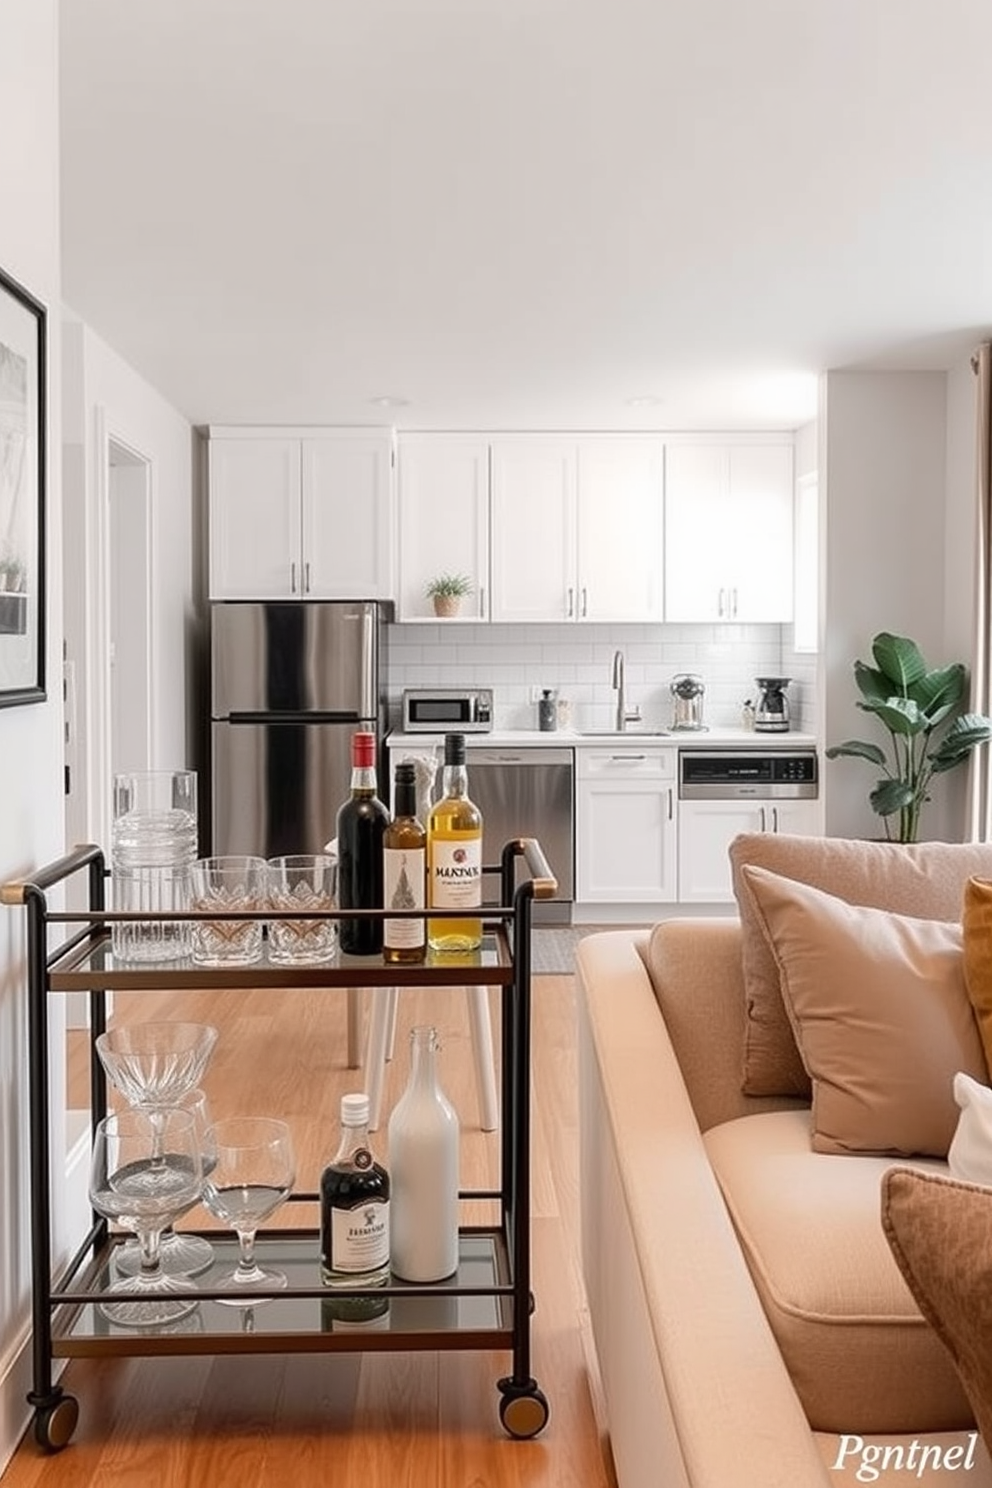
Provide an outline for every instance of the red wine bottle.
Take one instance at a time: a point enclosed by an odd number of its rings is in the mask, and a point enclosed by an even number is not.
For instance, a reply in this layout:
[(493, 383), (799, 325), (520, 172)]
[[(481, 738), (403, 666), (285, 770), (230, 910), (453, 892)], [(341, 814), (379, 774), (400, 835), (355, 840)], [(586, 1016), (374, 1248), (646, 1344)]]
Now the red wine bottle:
[[(352, 737), (352, 762), (351, 795), (340, 807), (337, 817), (338, 897), (340, 910), (357, 909), (382, 909), (384, 904), (383, 859), (383, 839), (389, 820), (388, 811), (377, 795), (374, 733), (358, 732)], [(342, 917), (339, 928), (340, 950), (348, 954), (373, 955), (382, 951), (383, 929), (381, 917), (352, 918)]]

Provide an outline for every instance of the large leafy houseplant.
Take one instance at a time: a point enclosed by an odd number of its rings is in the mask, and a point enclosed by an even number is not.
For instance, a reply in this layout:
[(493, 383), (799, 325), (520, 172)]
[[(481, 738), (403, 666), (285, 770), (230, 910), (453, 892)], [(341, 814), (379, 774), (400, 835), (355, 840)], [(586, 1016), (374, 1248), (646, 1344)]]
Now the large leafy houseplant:
[[(873, 667), (858, 659), (854, 665), (855, 680), (861, 696), (856, 706), (877, 718), (889, 734), (889, 752), (877, 744), (853, 739), (826, 749), (827, 758), (860, 757), (884, 771), (868, 798), (872, 808), (884, 820), (886, 837), (904, 843), (917, 842), (922, 808), (929, 799), (930, 779), (963, 763), (974, 749), (992, 738), (992, 720), (980, 714), (960, 712), (967, 688), (967, 671), (961, 662), (930, 670), (915, 641), (883, 631), (872, 639)], [(897, 832), (892, 831), (892, 818), (896, 818)]]

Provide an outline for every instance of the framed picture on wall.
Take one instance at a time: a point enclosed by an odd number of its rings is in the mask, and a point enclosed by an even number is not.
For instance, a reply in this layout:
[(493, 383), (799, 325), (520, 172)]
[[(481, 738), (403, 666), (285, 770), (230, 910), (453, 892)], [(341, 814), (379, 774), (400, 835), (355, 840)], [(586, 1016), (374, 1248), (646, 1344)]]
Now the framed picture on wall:
[(0, 269), (0, 707), (43, 701), (46, 696), (45, 681), (46, 311), (38, 301)]

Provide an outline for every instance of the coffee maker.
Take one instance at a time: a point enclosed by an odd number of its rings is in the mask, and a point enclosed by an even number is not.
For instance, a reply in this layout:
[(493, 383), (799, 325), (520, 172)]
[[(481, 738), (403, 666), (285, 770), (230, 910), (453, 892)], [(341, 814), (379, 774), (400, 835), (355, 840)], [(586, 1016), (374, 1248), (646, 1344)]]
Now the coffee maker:
[(755, 708), (754, 727), (757, 732), (788, 732), (790, 728), (790, 708), (786, 691), (792, 679), (785, 677), (757, 677), (755, 680), (759, 693)]
[(671, 726), (673, 731), (701, 731), (705, 729), (703, 721), (703, 700), (705, 692), (705, 685), (702, 678), (695, 674), (684, 673), (675, 675), (670, 684), (670, 690), (673, 700), (673, 714)]

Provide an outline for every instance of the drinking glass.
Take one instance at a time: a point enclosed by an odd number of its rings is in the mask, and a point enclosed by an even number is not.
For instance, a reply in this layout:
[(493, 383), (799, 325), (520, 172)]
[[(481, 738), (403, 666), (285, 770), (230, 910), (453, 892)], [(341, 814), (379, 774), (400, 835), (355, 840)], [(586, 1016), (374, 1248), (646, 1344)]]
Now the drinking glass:
[(144, 1327), (174, 1322), (194, 1311), (197, 1301), (169, 1295), (190, 1290), (192, 1284), (187, 1277), (175, 1278), (163, 1272), (160, 1261), (160, 1238), (164, 1227), (192, 1206), (200, 1195), (203, 1180), (201, 1159), (194, 1115), (179, 1108), (161, 1108), (154, 1123), (148, 1111), (131, 1108), (103, 1118), (95, 1130), (88, 1192), (94, 1210), (138, 1235), (142, 1262), (136, 1274), (115, 1283), (109, 1291), (126, 1299), (99, 1302), (99, 1310), (111, 1321), (125, 1326)]
[(109, 1080), (131, 1105), (150, 1110), (174, 1106), (199, 1085), (218, 1035), (213, 1026), (180, 1021), (152, 1022), (116, 1025), (98, 1036), (95, 1047)]
[[(190, 868), (191, 894), (191, 909), (218, 913), (256, 911), (266, 908), (267, 884), (267, 866), (264, 858), (244, 855), (230, 855), (196, 860)], [(217, 919), (196, 919), (192, 923), (192, 957), (197, 964), (214, 967), (237, 966), (256, 963), (262, 956), (262, 920)]]
[(217, 1287), (230, 1287), (243, 1295), (215, 1299), (234, 1306), (257, 1305), (266, 1298), (258, 1294), (286, 1288), (288, 1278), (281, 1272), (260, 1267), (254, 1256), (256, 1230), (290, 1195), (295, 1179), (295, 1160), (290, 1130), (284, 1121), (262, 1117), (235, 1117), (214, 1123), (212, 1139), (217, 1161), (203, 1188), (202, 1201), (211, 1214), (237, 1232), (240, 1253), (238, 1266), (218, 1279)]
[[(268, 863), (268, 907), (280, 914), (299, 910), (333, 912), (336, 907), (337, 861), (331, 854), (301, 854), (270, 859)], [(272, 962), (294, 965), (310, 965), (325, 962), (333, 956), (337, 941), (337, 926), (334, 918), (298, 919), (273, 918), (269, 923), (269, 957)]]
[[(176, 1276), (195, 1276), (207, 1270), (214, 1260), (214, 1246), (201, 1236), (175, 1232), (171, 1221), (163, 1230), (160, 1241), (160, 1265), (166, 1274)], [(202, 1090), (196, 1089), (175, 1103), (193, 1115), (199, 1143), (203, 1176), (208, 1176), (217, 1161), (213, 1146), (212, 1119), (206, 1096)], [(115, 1252), (116, 1273), (123, 1276), (135, 1275), (141, 1266), (141, 1250), (137, 1241), (129, 1241)], [(191, 1204), (184, 1213), (195, 1206)]]

